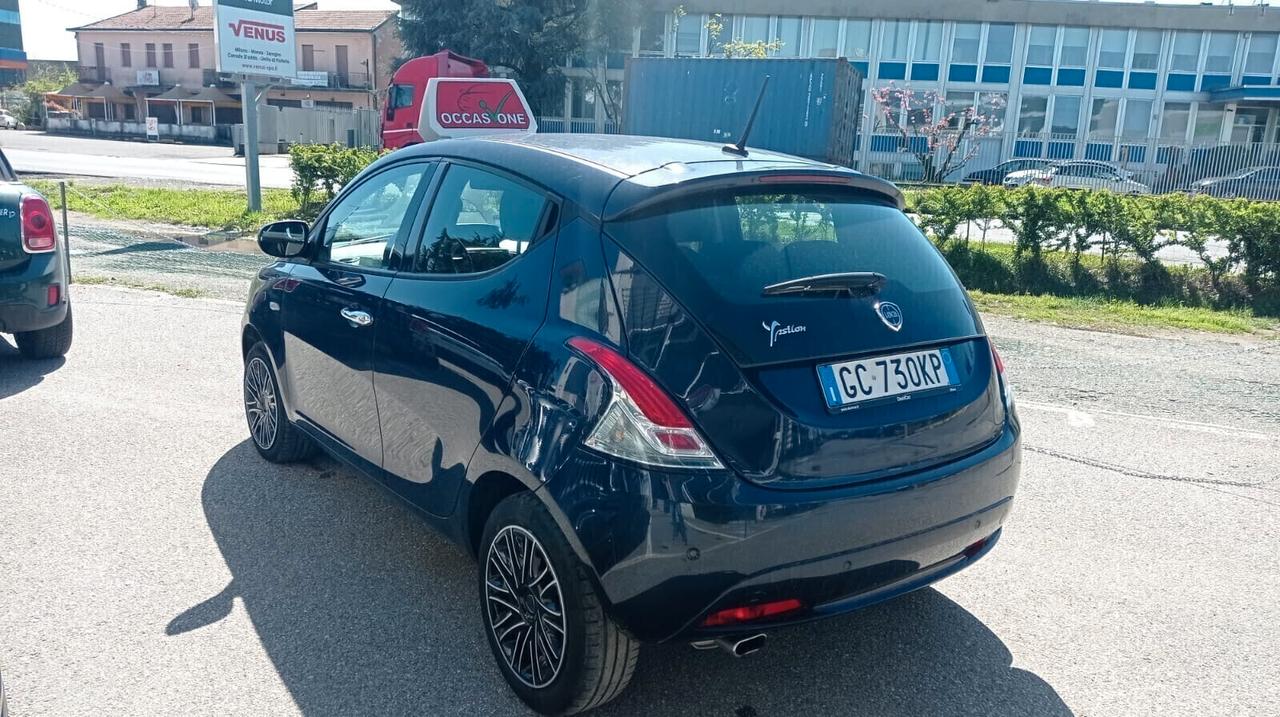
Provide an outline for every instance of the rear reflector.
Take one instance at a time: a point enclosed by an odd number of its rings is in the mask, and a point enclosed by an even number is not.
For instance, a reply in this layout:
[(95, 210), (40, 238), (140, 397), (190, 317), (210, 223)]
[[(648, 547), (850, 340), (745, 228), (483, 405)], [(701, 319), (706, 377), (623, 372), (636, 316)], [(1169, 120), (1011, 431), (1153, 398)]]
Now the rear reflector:
[(685, 413), (663, 389), (638, 366), (609, 346), (583, 337), (573, 337), (567, 344), (588, 358), (610, 382), (612, 390), (609, 405), (584, 443), (589, 447), (606, 454), (654, 466), (690, 468), (724, 468)]
[(724, 609), (711, 614), (702, 623), (702, 627), (716, 627), (756, 621), (796, 611), (802, 609), (803, 605), (798, 599), (788, 599), (763, 604)]
[(21, 220), (23, 248), (29, 253), (45, 253), (54, 251), (57, 243), (55, 227), (51, 209), (45, 199), (37, 195), (24, 195), (21, 200)]
[(50, 284), (47, 289), (47, 306), (52, 307), (58, 305), (61, 300), (61, 290), (59, 284)]

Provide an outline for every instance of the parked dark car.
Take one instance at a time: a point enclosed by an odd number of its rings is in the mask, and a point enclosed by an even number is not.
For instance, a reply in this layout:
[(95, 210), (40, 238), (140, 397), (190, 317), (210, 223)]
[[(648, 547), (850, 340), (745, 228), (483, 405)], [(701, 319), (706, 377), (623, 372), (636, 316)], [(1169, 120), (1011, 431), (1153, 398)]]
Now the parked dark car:
[(1051, 161), (1040, 159), (1016, 159), (1003, 162), (989, 169), (972, 172), (965, 176), (964, 183), (979, 183), (989, 185), (1002, 185), (1007, 175), (1014, 172), (1043, 169), (1050, 165)]
[(641, 642), (684, 641), (741, 655), (761, 649), (765, 631), (844, 613), (921, 588), (972, 564), (995, 545), (1011, 506), (1020, 468), (1020, 426), (1001, 361), (955, 274), (902, 211), (903, 195), (891, 184), (842, 168), (753, 149), (745, 160), (706, 143), (620, 136), (540, 135), (436, 141), (383, 157), (343, 190), (313, 225), (285, 221), (264, 227), (259, 244), (278, 261), (261, 270), (252, 288), (243, 326), (244, 398), (253, 444), (269, 462), (297, 461), (322, 448), (389, 488), (479, 559), (479, 601), (487, 638), (504, 678), (525, 702), (542, 713), (582, 712), (615, 698), (631, 679)]
[(1251, 167), (1228, 176), (1205, 179), (1195, 183), (1191, 188), (1192, 193), (1203, 194), (1220, 198), (1240, 198), (1256, 200), (1280, 200), (1280, 167)]
[(59, 357), (67, 353), (72, 343), (73, 325), (67, 290), (68, 276), (66, 251), (59, 240), (52, 210), (44, 197), (19, 181), (7, 159), (0, 153), (0, 333), (11, 333), (22, 356), (34, 359)]

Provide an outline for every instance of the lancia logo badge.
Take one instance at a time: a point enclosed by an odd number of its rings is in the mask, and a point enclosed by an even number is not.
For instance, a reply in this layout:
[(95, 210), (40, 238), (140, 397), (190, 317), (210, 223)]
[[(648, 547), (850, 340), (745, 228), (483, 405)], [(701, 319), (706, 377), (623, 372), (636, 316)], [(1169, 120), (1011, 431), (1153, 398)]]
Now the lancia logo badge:
[(896, 332), (902, 328), (903, 322), (903, 315), (901, 309), (897, 304), (890, 302), (881, 302), (876, 305), (876, 311), (885, 325), (890, 329)]

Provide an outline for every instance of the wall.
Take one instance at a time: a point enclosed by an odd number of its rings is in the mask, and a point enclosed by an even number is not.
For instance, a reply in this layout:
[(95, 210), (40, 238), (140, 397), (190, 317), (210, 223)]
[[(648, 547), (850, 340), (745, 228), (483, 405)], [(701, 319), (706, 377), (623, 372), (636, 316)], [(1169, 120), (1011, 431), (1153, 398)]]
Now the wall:
[[(139, 122), (107, 121), (103, 120), (78, 120), (59, 118), (49, 118), (46, 129), (52, 133), (89, 135), (100, 137), (123, 138), (146, 138), (146, 124)], [(192, 143), (215, 144), (219, 141), (219, 128), (212, 126), (159, 124), (159, 130), (161, 139)]]

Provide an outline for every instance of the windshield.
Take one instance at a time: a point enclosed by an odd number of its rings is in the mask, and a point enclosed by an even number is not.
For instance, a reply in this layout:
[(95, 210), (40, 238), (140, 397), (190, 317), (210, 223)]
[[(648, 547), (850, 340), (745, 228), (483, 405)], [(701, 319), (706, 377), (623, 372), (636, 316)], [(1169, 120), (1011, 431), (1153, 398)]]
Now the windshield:
[(880, 274), (887, 286), (925, 293), (959, 288), (949, 266), (909, 219), (897, 208), (846, 190), (802, 188), (783, 192), (750, 190), (699, 195), (644, 216), (609, 225), (607, 231), (634, 257), (668, 284), (677, 296), (692, 304), (740, 305), (770, 301), (764, 289), (802, 278), (856, 273), (867, 285), (871, 274)]

